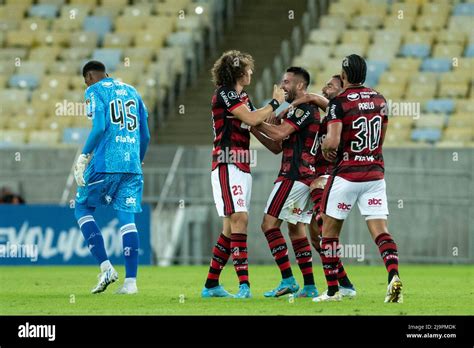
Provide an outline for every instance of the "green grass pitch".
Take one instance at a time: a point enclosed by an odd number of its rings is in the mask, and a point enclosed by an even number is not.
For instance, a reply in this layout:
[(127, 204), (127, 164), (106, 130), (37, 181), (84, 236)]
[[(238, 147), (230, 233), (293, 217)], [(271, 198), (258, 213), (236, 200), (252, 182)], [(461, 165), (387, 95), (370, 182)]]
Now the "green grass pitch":
[[(291, 302), (288, 296), (279, 298), (264, 298), (263, 293), (279, 283), (279, 273), (276, 266), (254, 266), (250, 265), (250, 277), (253, 299), (201, 299), (200, 294), (207, 271), (207, 266), (140, 267), (138, 283), (139, 293), (135, 295), (114, 295), (124, 275), (124, 267), (118, 267), (120, 282), (112, 284), (103, 294), (93, 295), (88, 292), (96, 282), (98, 267), (80, 266), (26, 266), (0, 267), (0, 315), (470, 315), (474, 315), (473, 296), (473, 267), (464, 265), (401, 265), (400, 270), (404, 288), (404, 304), (383, 304), (386, 287), (386, 272), (383, 266), (348, 265), (346, 269), (358, 292), (358, 296), (353, 300), (345, 299), (338, 303), (314, 303), (309, 299), (295, 299)], [(236, 292), (238, 283), (233, 268), (228, 266), (223, 272), (221, 282), (231, 292)], [(322, 291), (326, 288), (320, 264), (315, 264), (315, 277), (318, 288)], [(301, 286), (302, 278), (297, 267), (293, 266), (294, 273)]]

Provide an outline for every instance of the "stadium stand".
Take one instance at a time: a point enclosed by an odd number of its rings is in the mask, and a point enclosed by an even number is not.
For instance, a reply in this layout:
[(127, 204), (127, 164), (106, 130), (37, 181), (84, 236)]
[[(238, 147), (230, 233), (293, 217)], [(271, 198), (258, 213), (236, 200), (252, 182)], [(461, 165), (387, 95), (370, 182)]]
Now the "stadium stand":
[[(137, 87), (149, 110), (151, 127), (155, 130), (164, 121), (165, 116), (179, 94), (195, 80), (205, 52), (210, 55), (216, 44), (219, 18), (232, 13), (228, 8), (230, 1), (204, 0), (162, 0), (158, 1), (124, 0), (59, 0), (23, 1), (6, 0), (0, 2), (0, 96), (2, 101), (0, 120), (10, 120), (1, 124), (0, 147), (15, 144), (54, 146), (60, 144), (76, 144), (82, 140), (91, 123), (84, 117), (83, 94), (86, 86), (81, 75), (81, 67), (88, 59), (97, 59), (104, 62), (112, 76)], [(203, 9), (201, 15), (194, 12), (197, 5)], [(61, 112), (63, 104), (66, 110)]]
[[(289, 41), (293, 34), (292, 30), (296, 23), (300, 23), (307, 7), (307, 1), (272, 0), (272, 5), (268, 7), (268, 0), (241, 0), (233, 18), (224, 18), (224, 26), (220, 30), (223, 34), (223, 40), (219, 43), (217, 51), (219, 55), (223, 52), (230, 49), (237, 49), (251, 54), (255, 61), (255, 67), (252, 79), (253, 81), (248, 90), (254, 104), (261, 102), (257, 88), (257, 81), (266, 80), (266, 86), (271, 86), (276, 82), (275, 77), (264, 73), (264, 71), (275, 64), (275, 57), (280, 55), (283, 46), (288, 45)], [(206, 57), (202, 64), (204, 68), (197, 76), (196, 82), (183, 93), (178, 99), (175, 107), (164, 127), (158, 134), (157, 143), (162, 144), (199, 145), (211, 145), (213, 136), (210, 120), (210, 100), (215, 88), (212, 83), (209, 71), (218, 56), (212, 55)], [(290, 63), (292, 48), (287, 58), (276, 64), (279, 68), (278, 74), (280, 75), (283, 67)], [(261, 12), (273, 20), (265, 20), (265, 25), (262, 25)], [(266, 38), (263, 43), (259, 36)], [(295, 17), (289, 20), (289, 14)], [(297, 40), (297, 33), (294, 38)]]
[[(365, 55), (368, 65), (367, 85), (379, 91), (392, 103), (419, 103), (421, 114), (392, 115), (386, 142), (387, 146), (416, 146), (424, 142), (443, 147), (448, 145), (473, 146), (472, 115), (473, 93), (474, 73), (474, 28), (472, 24), (474, 12), (474, 2), (448, 1), (441, 0), (429, 1), (363, 1), (342, 0), (330, 2), (328, 13), (322, 16), (318, 27), (311, 31), (299, 55), (294, 56), (293, 64), (303, 66), (316, 75), (311, 90), (318, 93), (330, 75), (340, 72), (340, 57), (350, 51)], [(471, 114), (464, 112), (469, 106)]]
[[(366, 57), (368, 65), (367, 85), (380, 91), (393, 103), (419, 102), (422, 121), (400, 122), (396, 119), (417, 115), (392, 116), (393, 127), (404, 136), (387, 138), (388, 146), (413, 145), (425, 141), (442, 146), (449, 144), (474, 145), (474, 139), (458, 125), (466, 125), (474, 94), (474, 31), (472, 26), (474, 2), (455, 0), (377, 1), (347, 0), (331, 1), (325, 14), (318, 19), (315, 15), (315, 1), (302, 2), (304, 6), (290, 5), (298, 13), (310, 10), (290, 35), (283, 23), (275, 23), (274, 27), (261, 29), (253, 13), (239, 12), (236, 31), (225, 32), (225, 24), (232, 25), (232, 1), (202, 0), (118, 1), (98, 0), (43, 0), (4, 0), (0, 5), (0, 96), (3, 102), (0, 112), (1, 128), (0, 145), (40, 143), (44, 145), (76, 144), (83, 139), (90, 124), (74, 104), (83, 102), (84, 83), (79, 70), (87, 59), (100, 59), (106, 63), (111, 75), (136, 86), (143, 96), (152, 116), (150, 120), (153, 130), (164, 129), (158, 137), (160, 143), (176, 143), (183, 133), (187, 143), (209, 143), (208, 100), (211, 88), (208, 71), (218, 43), (217, 36), (226, 38), (219, 46), (219, 51), (235, 47), (254, 53), (257, 63), (255, 81), (249, 90), (257, 103), (262, 103), (271, 85), (278, 79), (283, 67), (291, 63), (307, 68), (313, 76), (312, 91), (319, 91), (329, 76), (339, 72), (341, 57), (351, 53), (358, 53)], [(241, 1), (242, 9), (251, 3), (254, 9), (265, 8), (268, 13), (286, 10), (284, 1), (276, 1), (270, 10), (263, 1)], [(267, 50), (258, 50), (261, 43), (255, 40), (255, 32), (267, 29), (274, 33), (275, 40), (266, 40)], [(194, 117), (184, 123), (178, 105), (186, 105)], [(56, 117), (62, 104), (72, 110), (72, 117)], [(447, 120), (432, 129), (433, 114), (442, 114)], [(440, 136), (418, 137), (434, 129), (441, 132)], [(197, 5), (204, 9), (200, 15), (195, 12)], [(47, 133), (53, 137), (50, 141), (43, 141)]]

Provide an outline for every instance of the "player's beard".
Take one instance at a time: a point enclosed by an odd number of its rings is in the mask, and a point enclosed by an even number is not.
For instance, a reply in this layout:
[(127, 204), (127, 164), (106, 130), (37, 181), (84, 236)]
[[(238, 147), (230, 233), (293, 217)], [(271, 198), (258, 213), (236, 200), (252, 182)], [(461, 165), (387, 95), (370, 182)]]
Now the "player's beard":
[(287, 95), (285, 98), (285, 101), (289, 103), (291, 103), (295, 100), (296, 94), (296, 92), (292, 90), (288, 90), (290, 91), (286, 91)]

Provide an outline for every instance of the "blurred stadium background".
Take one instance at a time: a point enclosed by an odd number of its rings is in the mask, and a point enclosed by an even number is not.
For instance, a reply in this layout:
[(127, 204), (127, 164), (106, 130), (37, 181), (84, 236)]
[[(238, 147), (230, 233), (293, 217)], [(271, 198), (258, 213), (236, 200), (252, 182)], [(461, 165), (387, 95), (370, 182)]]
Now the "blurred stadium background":
[[(210, 99), (213, 92), (209, 70), (217, 56), (226, 49), (237, 49), (251, 53), (256, 61), (256, 69), (249, 92), (256, 105), (262, 105), (271, 94), (270, 90), (288, 65), (301, 65), (311, 72), (313, 82), (309, 91), (319, 93), (326, 80), (341, 70), (341, 60), (345, 55), (356, 53), (366, 57), (368, 65), (367, 85), (375, 88), (396, 106), (405, 101), (420, 106), (420, 116), (414, 108), (405, 115), (391, 117), (384, 150), (390, 210), (389, 227), (399, 244), (401, 262), (434, 263), (474, 263), (473, 157), (474, 133), (474, 1), (438, 0), (431, 1), (349, 0), (330, 1), (304, 0), (163, 0), (157, 1), (96, 0), (0, 0), (0, 185), (4, 203), (16, 203), (24, 198), (26, 205), (0, 205), (0, 243), (18, 241), (39, 244), (41, 263), (89, 263), (93, 261), (84, 246), (64, 248), (68, 235), (75, 233), (77, 240), (81, 238), (71, 213), (75, 190), (71, 167), (89, 132), (90, 124), (81, 107), (85, 85), (80, 71), (83, 64), (91, 58), (101, 60), (106, 64), (110, 75), (137, 87), (149, 109), (153, 145), (146, 156), (144, 201), (151, 208), (143, 223), (150, 226), (142, 241), (143, 263), (161, 264), (208, 264), (212, 245), (221, 228), (213, 203), (210, 181), (211, 139)], [(250, 215), (250, 263), (268, 263), (273, 262), (260, 229), (264, 206), (279, 168), (280, 157), (272, 155), (252, 139), (252, 146), (257, 152), (257, 165), (253, 170), (253, 191)], [(365, 263), (380, 262), (362, 218), (355, 211), (345, 225), (342, 243), (366, 245)], [(111, 231), (106, 240), (110, 248), (121, 240), (111, 221), (104, 221)], [(0, 263), (23, 263), (17, 260), (0, 259)], [(41, 210), (41, 204), (50, 204), (50, 210)], [(114, 248), (119, 261), (120, 248)]]

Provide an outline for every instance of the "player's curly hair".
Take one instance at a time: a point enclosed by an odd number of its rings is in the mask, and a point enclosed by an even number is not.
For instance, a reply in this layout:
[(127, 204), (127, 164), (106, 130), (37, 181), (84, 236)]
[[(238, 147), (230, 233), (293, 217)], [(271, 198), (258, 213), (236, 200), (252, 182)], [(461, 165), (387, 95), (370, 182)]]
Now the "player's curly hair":
[(237, 50), (231, 50), (223, 53), (217, 60), (211, 70), (212, 80), (216, 87), (221, 86), (226, 86), (233, 87), (239, 78), (243, 76), (248, 68), (253, 69), (254, 67), (254, 61), (251, 55)]

